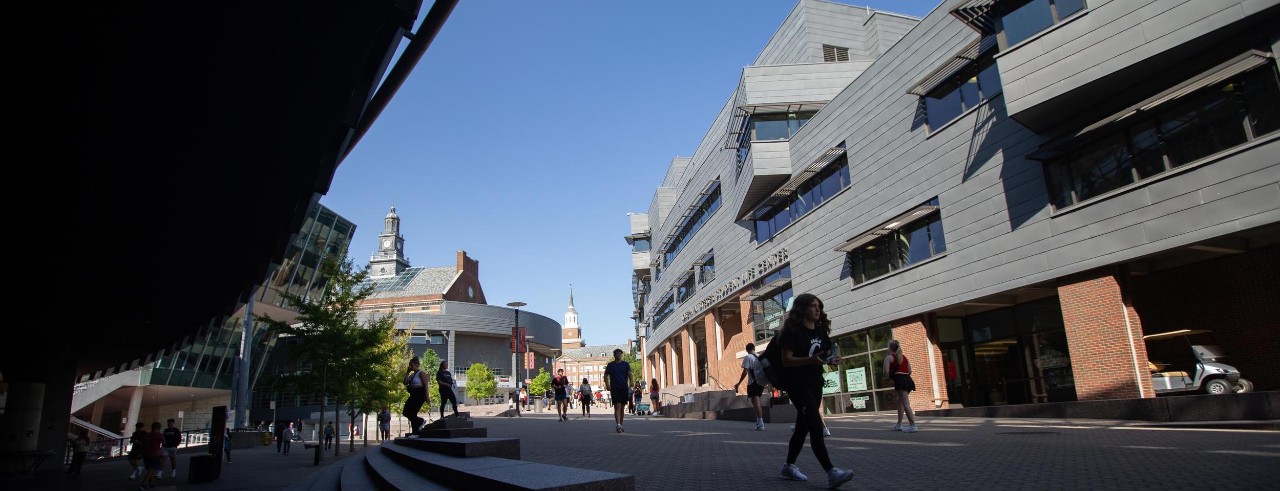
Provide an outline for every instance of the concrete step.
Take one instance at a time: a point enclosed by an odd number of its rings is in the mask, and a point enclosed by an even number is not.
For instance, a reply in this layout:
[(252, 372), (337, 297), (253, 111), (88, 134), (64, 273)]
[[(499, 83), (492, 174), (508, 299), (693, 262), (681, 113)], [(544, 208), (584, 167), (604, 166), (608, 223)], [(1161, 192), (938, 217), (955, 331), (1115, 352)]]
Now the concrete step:
[(370, 482), (375, 484), (372, 488), (348, 488), (345, 480), (341, 491), (366, 491), (378, 491), (387, 489), (404, 490), (417, 490), (432, 491), (453, 489), (430, 480), (408, 468), (398, 464), (382, 452), (375, 450), (366, 451), (360, 460), (363, 464), (362, 470)]
[(365, 455), (376, 452), (365, 451), (362, 455), (349, 457), (342, 463), (329, 466), (342, 468), (339, 484), (342, 491), (376, 491), (380, 489), (379, 483), (374, 474), (367, 469)]
[(452, 428), (450, 429), (419, 430), (418, 436), (424, 438), (446, 438), (475, 437), (482, 438), (487, 437), (487, 428)]
[(489, 456), (520, 460), (520, 440), (513, 438), (482, 438), (460, 437), (447, 439), (435, 438), (408, 438), (397, 440), (398, 444), (422, 450), (459, 457), (476, 457)]
[(627, 491), (635, 488), (634, 476), (616, 473), (521, 461), (496, 457), (457, 457), (413, 448), (397, 443), (392, 443), (381, 446), (382, 453), (400, 466), (411, 470), (421, 476), (428, 476), (437, 484), (462, 489), (589, 490)]
[(476, 424), (467, 416), (462, 416), (456, 417), (450, 416), (445, 418), (437, 420), (423, 426), (423, 430), (463, 428), (473, 428)]

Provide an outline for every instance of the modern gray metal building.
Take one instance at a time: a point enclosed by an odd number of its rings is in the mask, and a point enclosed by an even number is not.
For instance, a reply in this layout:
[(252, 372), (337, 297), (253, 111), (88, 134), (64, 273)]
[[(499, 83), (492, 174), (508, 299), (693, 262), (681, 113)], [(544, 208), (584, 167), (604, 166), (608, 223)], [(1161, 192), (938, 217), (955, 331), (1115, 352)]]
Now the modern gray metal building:
[(1186, 329), (1206, 329), (1256, 389), (1278, 389), (1275, 301), (1280, 295), (1280, 97), (1275, 53), (1280, 46), (1280, 1), (947, 0), (921, 19), (819, 0), (800, 0), (741, 78), (693, 155), (672, 160), (647, 212), (630, 216), (637, 321), (648, 374), (672, 390), (722, 389), (736, 379), (746, 343), (765, 344), (776, 333), (791, 295), (809, 291), (823, 300), (846, 361), (828, 375), (825, 410), (838, 413), (890, 409), (890, 385), (880, 369), (889, 339), (899, 339), (912, 362), (919, 390), (911, 395), (916, 409), (1154, 397), (1153, 368), (1188, 362), (1189, 348), (1148, 346), (1143, 335)]

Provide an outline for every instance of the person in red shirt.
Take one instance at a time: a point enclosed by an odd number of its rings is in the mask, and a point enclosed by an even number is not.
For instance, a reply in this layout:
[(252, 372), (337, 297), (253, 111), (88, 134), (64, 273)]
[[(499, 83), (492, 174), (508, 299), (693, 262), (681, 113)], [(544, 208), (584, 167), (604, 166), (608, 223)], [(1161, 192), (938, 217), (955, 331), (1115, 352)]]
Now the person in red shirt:
[[(885, 373), (889, 374), (893, 382), (896, 396), (898, 422), (893, 426), (893, 431), (902, 431), (908, 433), (914, 433), (918, 431), (909, 399), (909, 393), (917, 388), (911, 376), (911, 369), (908, 359), (902, 354), (899, 341), (891, 340), (889, 344), (889, 353), (884, 360), (885, 367)], [(901, 425), (904, 413), (907, 417), (910, 424), (906, 428)]]
[(151, 432), (147, 435), (143, 452), (145, 467), (145, 473), (141, 482), (140, 481), (139, 489), (151, 488), (155, 486), (156, 475), (160, 472), (163, 465), (164, 452), (162, 448), (165, 441), (165, 437), (162, 431), (162, 425), (158, 421), (151, 424)]

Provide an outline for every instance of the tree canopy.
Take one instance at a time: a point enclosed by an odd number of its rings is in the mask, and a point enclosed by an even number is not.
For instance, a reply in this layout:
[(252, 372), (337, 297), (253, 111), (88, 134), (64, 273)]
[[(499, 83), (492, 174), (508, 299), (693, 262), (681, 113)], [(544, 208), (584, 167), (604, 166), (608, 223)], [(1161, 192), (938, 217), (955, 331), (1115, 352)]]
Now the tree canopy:
[(466, 392), (469, 397), (475, 400), (479, 400), (496, 395), (497, 384), (493, 373), (487, 366), (482, 363), (474, 363), (467, 369)]

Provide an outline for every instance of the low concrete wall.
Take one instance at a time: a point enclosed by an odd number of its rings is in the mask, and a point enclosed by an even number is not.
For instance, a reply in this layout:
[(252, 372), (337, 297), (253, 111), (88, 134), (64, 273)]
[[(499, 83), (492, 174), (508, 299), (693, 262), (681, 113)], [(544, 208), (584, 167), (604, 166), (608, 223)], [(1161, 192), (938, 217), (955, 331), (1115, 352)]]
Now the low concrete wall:
[(1280, 392), (1270, 391), (1239, 394), (1215, 395), (1195, 395), (1134, 399), (1127, 399), (963, 408), (916, 411), (921, 416), (1015, 418), (1102, 419), (1132, 420), (1164, 422), (1273, 420), (1280, 419)]

